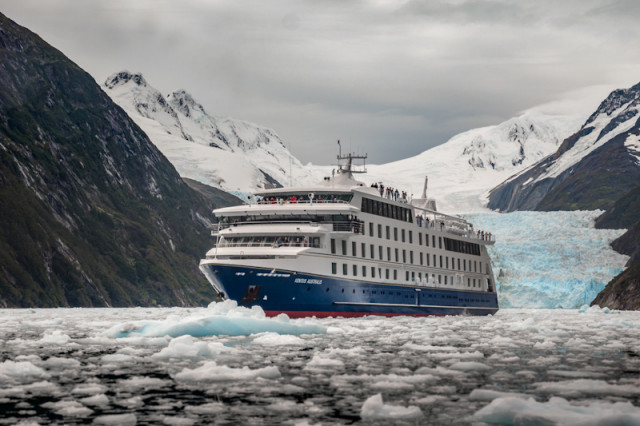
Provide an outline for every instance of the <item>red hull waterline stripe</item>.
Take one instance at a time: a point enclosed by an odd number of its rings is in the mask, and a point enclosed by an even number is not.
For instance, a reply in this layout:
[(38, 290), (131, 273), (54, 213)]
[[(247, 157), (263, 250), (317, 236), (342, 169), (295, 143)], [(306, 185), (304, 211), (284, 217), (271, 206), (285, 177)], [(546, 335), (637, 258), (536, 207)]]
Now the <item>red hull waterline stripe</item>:
[(287, 315), (291, 318), (296, 318), (315, 317), (319, 318), (336, 317), (347, 317), (352, 318), (352, 317), (375, 316), (387, 316), (385, 317), (398, 316), (447, 316), (444, 314), (420, 314), (398, 313), (381, 313), (359, 312), (342, 312), (320, 311), (265, 311), (265, 314), (270, 317), (273, 317), (283, 313)]

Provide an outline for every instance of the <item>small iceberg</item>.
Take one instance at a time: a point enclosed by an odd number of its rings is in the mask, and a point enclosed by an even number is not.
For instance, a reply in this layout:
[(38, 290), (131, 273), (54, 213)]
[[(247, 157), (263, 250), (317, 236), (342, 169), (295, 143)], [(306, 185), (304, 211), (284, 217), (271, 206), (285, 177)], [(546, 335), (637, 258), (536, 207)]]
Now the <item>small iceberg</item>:
[(153, 337), (169, 336), (174, 337), (189, 335), (195, 337), (202, 337), (219, 335), (242, 336), (268, 332), (284, 335), (323, 334), (327, 332), (327, 328), (312, 320), (307, 319), (291, 321), (288, 316), (282, 314), (272, 318), (267, 318), (263, 310), (257, 306), (250, 308), (238, 307), (237, 302), (230, 300), (217, 303), (211, 303), (207, 308), (187, 317), (172, 316), (160, 321), (140, 321), (115, 325), (103, 333), (106, 337), (117, 338), (132, 337), (136, 336)]

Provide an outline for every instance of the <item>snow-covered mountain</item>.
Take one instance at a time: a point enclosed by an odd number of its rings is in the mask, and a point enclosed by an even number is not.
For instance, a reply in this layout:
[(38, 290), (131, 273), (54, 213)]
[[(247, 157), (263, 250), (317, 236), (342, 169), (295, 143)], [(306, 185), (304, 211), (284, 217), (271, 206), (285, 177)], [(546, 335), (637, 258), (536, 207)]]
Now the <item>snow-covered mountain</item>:
[[(270, 186), (315, 184), (330, 173), (333, 166), (305, 166), (289, 152), (274, 131), (244, 121), (211, 116), (188, 92), (177, 91), (166, 96), (148, 84), (141, 74), (122, 72), (109, 76), (104, 85), (106, 91), (137, 123), (173, 164), (181, 175), (232, 192), (249, 192)], [(368, 165), (368, 174), (361, 177), (366, 183), (381, 182), (417, 197), (421, 194), (425, 176), (429, 176), (429, 198), (436, 198), (440, 210), (451, 212), (469, 212), (481, 210), (486, 202), (486, 193), (501, 182), (554, 152), (565, 137), (577, 130), (584, 117), (566, 116), (550, 116), (533, 112), (529, 112), (496, 125), (470, 130), (455, 136), (445, 143), (411, 158), (380, 165)]]
[(535, 112), (529, 112), (499, 124), (471, 130), (458, 134), (445, 143), (410, 158), (385, 164), (368, 166), (368, 178), (371, 182), (378, 181), (405, 191), (417, 197), (421, 195), (425, 175), (429, 177), (427, 196), (437, 199), (439, 209), (448, 212), (469, 212), (481, 210), (486, 202), (486, 192), (510, 176), (526, 168), (555, 151), (562, 140), (576, 130), (584, 117), (574, 116), (550, 116)]
[(154, 143), (171, 162), (181, 175), (232, 192), (249, 192), (263, 188), (288, 186), (291, 181), (309, 183), (318, 179), (293, 156), (273, 130), (244, 121), (210, 115), (189, 93), (181, 89), (166, 96), (148, 84), (142, 75), (124, 71), (112, 75), (106, 80), (103, 86), (107, 94), (128, 113), (131, 118), (143, 129)]
[(640, 83), (630, 88), (615, 90), (606, 98), (576, 133), (566, 139), (555, 153), (545, 158), (530, 168), (510, 178), (491, 191), (489, 207), (502, 211), (527, 210), (552, 210), (605, 209), (626, 193), (640, 184)]

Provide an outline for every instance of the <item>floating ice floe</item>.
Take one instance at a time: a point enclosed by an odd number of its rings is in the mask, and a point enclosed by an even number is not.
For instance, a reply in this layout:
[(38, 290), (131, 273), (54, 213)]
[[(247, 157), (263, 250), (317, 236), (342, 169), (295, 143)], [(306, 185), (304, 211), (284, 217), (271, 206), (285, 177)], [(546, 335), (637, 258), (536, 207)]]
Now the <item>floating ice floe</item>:
[(469, 401), (492, 401), (499, 398), (509, 398), (530, 399), (531, 395), (524, 394), (511, 392), (502, 392), (493, 390), (485, 389), (474, 389), (469, 396)]
[(558, 397), (553, 397), (547, 402), (538, 402), (531, 398), (526, 400), (512, 397), (496, 398), (488, 405), (475, 413), (474, 418), (479, 421), (492, 424), (510, 425), (539, 424), (586, 425), (603, 425), (607, 424), (632, 425), (640, 424), (640, 409), (627, 402), (590, 401), (587, 405), (583, 402), (578, 405), (572, 405), (565, 399)]
[(198, 341), (190, 335), (184, 335), (171, 340), (168, 346), (157, 353), (152, 355), (152, 358), (160, 360), (177, 359), (187, 359), (212, 358), (219, 354), (233, 351), (219, 342), (210, 342)]
[(305, 370), (325, 370), (344, 369), (344, 362), (338, 359), (330, 358), (319, 354), (315, 354), (305, 367)]
[(0, 382), (11, 383), (21, 383), (32, 382), (36, 380), (49, 377), (46, 371), (28, 361), (20, 361), (16, 362), (9, 360), (0, 363)]
[(247, 367), (238, 368), (234, 368), (222, 365), (217, 365), (216, 361), (208, 361), (201, 366), (193, 369), (185, 368), (180, 372), (172, 376), (175, 380), (185, 382), (216, 382), (239, 381), (245, 381), (259, 378), (268, 379), (278, 379), (281, 375), (278, 368), (274, 366), (270, 366), (256, 369), (251, 369)]
[(197, 420), (188, 417), (172, 416), (164, 416), (162, 419), (162, 424), (170, 426), (190, 426), (195, 424)]
[(61, 416), (68, 417), (86, 417), (92, 414), (93, 410), (89, 409), (79, 402), (75, 401), (70, 401), (64, 400), (62, 401), (45, 403), (40, 406), (51, 409), (57, 414)]
[(93, 424), (101, 425), (128, 426), (132, 426), (137, 423), (137, 419), (134, 413), (128, 413), (126, 414), (105, 415), (97, 417), (93, 420)]
[(598, 313), (608, 314), (612, 312), (608, 307), (602, 308), (601, 307), (596, 305), (594, 306), (590, 306), (586, 304), (584, 304), (579, 308), (579, 312), (582, 313), (593, 313), (600, 314)]
[(65, 345), (72, 339), (68, 335), (59, 330), (55, 330), (51, 332), (45, 332), (43, 336), (39, 341), (39, 343), (44, 344), (61, 345)]
[(80, 399), (80, 402), (85, 405), (93, 406), (98, 407), (103, 407), (108, 405), (109, 403), (109, 398), (104, 394), (97, 394), (95, 395)]
[(74, 387), (71, 392), (72, 394), (79, 395), (91, 395), (102, 394), (106, 392), (107, 388), (101, 384), (95, 383), (85, 383)]
[(252, 343), (255, 344), (265, 346), (300, 346), (305, 344), (304, 340), (297, 336), (291, 335), (281, 335), (277, 333), (271, 332), (267, 332), (261, 334), (253, 339)]
[(81, 364), (80, 362), (71, 358), (51, 357), (43, 362), (43, 365), (48, 369), (73, 369), (78, 368)]
[(119, 324), (107, 330), (104, 334), (109, 337), (118, 338), (133, 336), (167, 336), (176, 337), (186, 335), (201, 337), (217, 335), (247, 335), (265, 332), (293, 335), (326, 333), (327, 328), (312, 320), (298, 320), (292, 321), (285, 315), (279, 315), (274, 318), (267, 318), (263, 310), (256, 305), (250, 309), (237, 306), (237, 301), (227, 300), (223, 302), (210, 304), (208, 308), (194, 315), (182, 318), (178, 317), (170, 317), (161, 321), (138, 321), (134, 323)]
[(603, 380), (585, 379), (550, 382), (544, 382), (534, 383), (533, 385), (539, 392), (551, 394), (572, 396), (581, 395), (594, 396), (605, 395), (628, 396), (640, 395), (640, 386), (637, 384), (611, 384)]
[(223, 403), (213, 402), (199, 405), (187, 406), (183, 409), (188, 413), (201, 414), (217, 414), (223, 412), (226, 408)]
[(405, 419), (412, 419), (422, 417), (422, 412), (420, 408), (415, 406), (408, 406), (408, 407), (385, 404), (381, 394), (377, 394), (368, 398), (361, 407), (360, 415), (365, 420), (392, 419), (396, 420)]
[(145, 377), (135, 376), (118, 382), (118, 387), (124, 389), (132, 391), (143, 390), (156, 389), (160, 389), (167, 386), (171, 384), (170, 381), (152, 377)]

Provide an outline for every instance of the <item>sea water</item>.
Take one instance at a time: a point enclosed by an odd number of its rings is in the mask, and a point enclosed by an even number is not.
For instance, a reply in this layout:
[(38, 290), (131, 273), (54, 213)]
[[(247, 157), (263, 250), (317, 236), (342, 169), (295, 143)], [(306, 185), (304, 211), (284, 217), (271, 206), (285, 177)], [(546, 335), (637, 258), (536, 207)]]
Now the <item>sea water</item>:
[(170, 425), (227, 424), (640, 424), (640, 312), (624, 312), (595, 308), (567, 310), (502, 309), (493, 317), (380, 317), (311, 319), (265, 318), (262, 310), (241, 308), (229, 301), (204, 308), (64, 309), (0, 310), (0, 424), (165, 424)]

